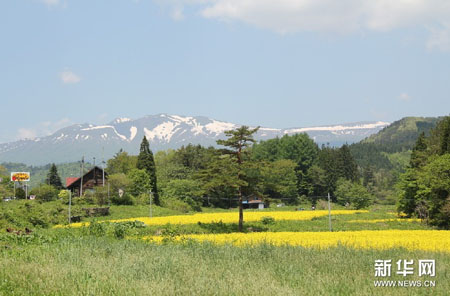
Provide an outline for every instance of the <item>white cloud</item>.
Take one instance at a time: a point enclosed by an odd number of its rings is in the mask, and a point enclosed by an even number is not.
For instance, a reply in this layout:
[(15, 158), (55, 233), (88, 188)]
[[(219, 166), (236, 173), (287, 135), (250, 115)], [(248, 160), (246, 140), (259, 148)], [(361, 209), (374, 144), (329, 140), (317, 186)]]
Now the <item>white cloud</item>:
[(31, 128), (23, 127), (18, 129), (16, 140), (23, 139), (33, 139), (37, 137), (43, 136), (47, 136), (62, 128), (66, 127), (72, 123), (69, 118), (65, 118), (55, 121), (47, 121), (41, 122), (35, 126)]
[(42, 0), (42, 2), (49, 6), (55, 6), (59, 4), (61, 2), (58, 0)]
[(180, 5), (195, 5), (203, 17), (225, 21), (241, 21), (262, 28), (268, 29), (282, 34), (300, 32), (321, 32), (346, 34), (354, 32), (373, 31), (386, 31), (400, 28), (417, 27), (424, 28), (445, 26), (442, 30), (435, 29), (431, 31), (431, 37), (428, 43), (429, 48), (445, 49), (449, 47), (449, 26), (444, 25), (450, 23), (450, 0), (313, 0), (165, 0), (153, 0), (159, 3), (165, 3), (174, 7), (180, 7)]
[(404, 101), (410, 101), (411, 99), (411, 97), (406, 93), (402, 93), (398, 98), (399, 100)]
[(450, 51), (450, 22), (446, 22), (441, 25), (442, 26), (436, 27), (431, 27), (429, 28), (431, 35), (427, 43), (427, 49), (432, 50), (436, 49), (442, 51)]
[(18, 131), (17, 139), (33, 139), (35, 138), (37, 134), (35, 129), (19, 128)]
[(67, 70), (64, 71), (60, 73), (60, 77), (61, 81), (65, 84), (75, 84), (81, 81), (81, 79), (78, 75), (71, 71)]
[(242, 21), (283, 33), (302, 31), (315, 31), (348, 32), (360, 30), (389, 30), (397, 28), (418, 25), (430, 22), (442, 21), (450, 17), (450, 4), (448, 0), (342, 0), (280, 0), (276, 1), (268, 0), (215, 0), (201, 10), (204, 17)]
[(183, 7), (181, 6), (175, 6), (172, 11), (171, 15), (172, 19), (176, 21), (180, 21), (184, 19)]

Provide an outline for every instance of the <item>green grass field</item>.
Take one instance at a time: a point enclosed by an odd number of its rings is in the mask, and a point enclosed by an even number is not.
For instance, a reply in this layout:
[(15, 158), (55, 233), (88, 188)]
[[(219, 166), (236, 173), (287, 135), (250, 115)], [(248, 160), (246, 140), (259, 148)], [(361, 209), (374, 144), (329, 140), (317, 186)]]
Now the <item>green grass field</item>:
[[(121, 228), (117, 224), (103, 223), (94, 223), (89, 227), (73, 229), (35, 228), (31, 236), (0, 233), (0, 295), (447, 295), (450, 290), (450, 253), (415, 251), (401, 249), (379, 250), (357, 250), (342, 246), (323, 249), (286, 246), (278, 247), (266, 244), (250, 247), (239, 247), (189, 241), (182, 243), (173, 242), (170, 238), (179, 234), (202, 233), (227, 233), (236, 231), (237, 225), (217, 222), (186, 225), (173, 225)], [(332, 216), (333, 231), (404, 229), (432, 229), (426, 225), (419, 222), (393, 221), (373, 223), (365, 222), (349, 222), (353, 220), (395, 219), (393, 206), (373, 206), (368, 213)], [(393, 267), (398, 259), (409, 260), (436, 259), (436, 277), (418, 277), (417, 273), (405, 277), (395, 274), (386, 278), (374, 277), (374, 262), (379, 259), (386, 260), (391, 259)], [(277, 221), (267, 224), (255, 222), (245, 224), (245, 231), (328, 231), (328, 217), (322, 217), (307, 221)], [(121, 206), (111, 208), (111, 215), (106, 219), (113, 219), (144, 216), (148, 215), (148, 206)], [(375, 287), (373, 282), (379, 280), (433, 280), (436, 287)], [(163, 244), (149, 243), (138, 239), (142, 236), (160, 234), (168, 238)], [(152, 213), (156, 216), (180, 214), (174, 211), (162, 208), (154, 208)], [(2, 211), (18, 211), (23, 205), (3, 205)], [(293, 210), (287, 207), (280, 209)]]

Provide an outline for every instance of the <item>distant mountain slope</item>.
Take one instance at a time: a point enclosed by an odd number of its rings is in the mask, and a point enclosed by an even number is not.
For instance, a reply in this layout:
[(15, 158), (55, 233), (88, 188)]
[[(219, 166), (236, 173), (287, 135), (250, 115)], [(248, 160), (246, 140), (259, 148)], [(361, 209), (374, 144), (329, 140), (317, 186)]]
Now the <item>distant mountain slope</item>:
[(377, 133), (363, 140), (362, 143), (375, 143), (383, 152), (399, 152), (412, 149), (420, 133), (425, 132), (427, 135), (433, 127), (434, 128), (439, 120), (439, 117), (405, 117), (387, 126)]
[(377, 133), (372, 135), (358, 143), (350, 145), (351, 152), (359, 166), (365, 168), (370, 166), (377, 169), (391, 169), (396, 168), (402, 171), (408, 162), (411, 149), (413, 148), (418, 137), (423, 132), (429, 134), (432, 128), (434, 128), (441, 117), (405, 117), (385, 127)]
[[(189, 143), (216, 146), (216, 140), (224, 138), (224, 131), (236, 128), (238, 124), (220, 121), (201, 116), (191, 117), (163, 114), (157, 114), (133, 120), (128, 118), (119, 118), (105, 125), (77, 124), (62, 129), (49, 136), (13, 142), (0, 145), (0, 162), (18, 162), (36, 165), (40, 165), (53, 162), (58, 163), (77, 161), (84, 155), (88, 159), (97, 158), (98, 162), (102, 158), (111, 158), (120, 148), (133, 154), (137, 154), (139, 150), (139, 145), (144, 135), (148, 138), (153, 151), (164, 150), (170, 148), (178, 148)], [(316, 127), (281, 129), (261, 127), (256, 137), (257, 140), (264, 140), (285, 135), (306, 132), (319, 144), (340, 145), (344, 143), (352, 143), (357, 142), (377, 132), (389, 124), (385, 122), (361, 122), (355, 123)]]

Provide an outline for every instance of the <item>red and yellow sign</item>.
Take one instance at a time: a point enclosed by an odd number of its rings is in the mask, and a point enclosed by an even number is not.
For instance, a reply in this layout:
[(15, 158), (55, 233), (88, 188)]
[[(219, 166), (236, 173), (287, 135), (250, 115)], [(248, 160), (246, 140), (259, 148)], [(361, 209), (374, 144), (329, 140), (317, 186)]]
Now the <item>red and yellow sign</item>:
[(30, 181), (30, 173), (28, 172), (12, 172), (11, 175), (11, 181)]

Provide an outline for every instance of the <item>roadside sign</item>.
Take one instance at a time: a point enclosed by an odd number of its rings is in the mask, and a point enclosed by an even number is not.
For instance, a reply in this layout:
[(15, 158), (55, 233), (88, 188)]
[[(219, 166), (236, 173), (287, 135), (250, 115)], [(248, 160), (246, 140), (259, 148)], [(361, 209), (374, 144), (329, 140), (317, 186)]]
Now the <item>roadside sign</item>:
[(30, 172), (11, 172), (11, 181), (30, 181)]

